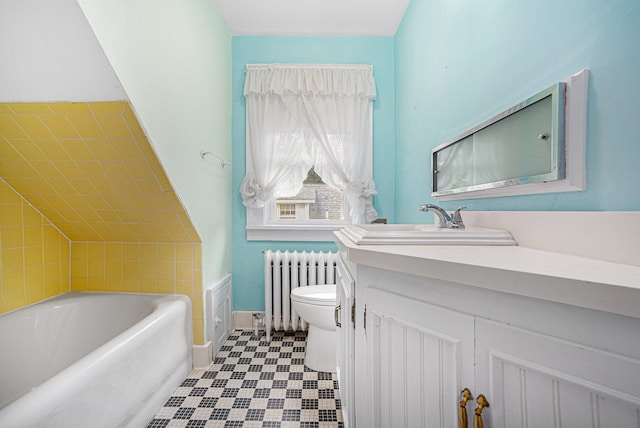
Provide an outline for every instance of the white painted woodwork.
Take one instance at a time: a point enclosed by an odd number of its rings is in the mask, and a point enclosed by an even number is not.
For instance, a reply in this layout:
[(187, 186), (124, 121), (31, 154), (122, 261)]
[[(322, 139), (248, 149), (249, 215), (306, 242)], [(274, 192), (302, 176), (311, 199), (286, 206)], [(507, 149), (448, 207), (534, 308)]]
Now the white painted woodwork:
[[(621, 276), (613, 275), (610, 282), (582, 282), (579, 258), (560, 255), (546, 275), (532, 274), (545, 252), (523, 251), (535, 257), (534, 266), (519, 273), (520, 263), (512, 263), (512, 274), (500, 275), (498, 265), (507, 261), (493, 261), (493, 269), (476, 265), (494, 258), (493, 249), (441, 249), (443, 254), (433, 257), (431, 249), (379, 247), (375, 248), (350, 247), (338, 239), (341, 257), (355, 279), (356, 319), (354, 359), (355, 415), (355, 427), (456, 427), (460, 389), (468, 387), (475, 398), (484, 393), (491, 405), (483, 411), (485, 427), (509, 428), (528, 427), (640, 427), (640, 317), (625, 315), (626, 310), (615, 310), (619, 303), (614, 284), (622, 278), (629, 283), (635, 273), (634, 267), (619, 265)], [(575, 302), (592, 304), (568, 305), (554, 287), (574, 287), (582, 294)], [(522, 291), (535, 285), (547, 296), (531, 296)], [(469, 426), (473, 426), (473, 411), (477, 404), (473, 401), (467, 404)], [(563, 268), (569, 270), (560, 281), (551, 272), (560, 273)], [(596, 266), (613, 266), (597, 260), (592, 260)], [(472, 251), (480, 259), (473, 263)]]
[(476, 362), (477, 388), (492, 398), (489, 422), (493, 428), (544, 427), (640, 427), (640, 359), (612, 353), (578, 343), (533, 332), (500, 323), (479, 319), (476, 323)]
[[(339, 231), (336, 235), (338, 246), (348, 253), (349, 260), (353, 263), (443, 280), (466, 285), (580, 307), (640, 318), (640, 266), (609, 262), (597, 259), (555, 253), (552, 246), (543, 251), (517, 246), (440, 246), (418, 245), (355, 245)], [(637, 251), (638, 247), (636, 239), (633, 245), (622, 247), (618, 251)], [(581, 235), (587, 236), (590, 231), (584, 230)], [(551, 240), (556, 240), (554, 236), (546, 235)], [(601, 227), (609, 227), (608, 223)]]
[(207, 325), (208, 337), (212, 344), (212, 355), (215, 356), (221, 348), (233, 330), (232, 311), (231, 276), (227, 275), (218, 283), (206, 291), (207, 303), (206, 307), (207, 311)]
[(367, 359), (370, 375), (366, 380), (374, 398), (370, 406), (372, 418), (365, 426), (377, 427), (454, 427), (457, 423), (457, 401), (460, 391), (466, 387), (473, 388), (473, 317), (438, 307), (415, 299), (376, 289), (369, 289), (367, 303)]
[(355, 389), (354, 385), (355, 379), (354, 365), (355, 347), (355, 326), (351, 318), (352, 312), (351, 307), (355, 305), (354, 288), (354, 281), (343, 262), (339, 258), (337, 263), (336, 300), (336, 305), (340, 308), (338, 312), (338, 320), (341, 326), (337, 328), (338, 341), (337, 344), (337, 372), (339, 387), (343, 420), (345, 428), (353, 428), (355, 425), (355, 406), (354, 397)]

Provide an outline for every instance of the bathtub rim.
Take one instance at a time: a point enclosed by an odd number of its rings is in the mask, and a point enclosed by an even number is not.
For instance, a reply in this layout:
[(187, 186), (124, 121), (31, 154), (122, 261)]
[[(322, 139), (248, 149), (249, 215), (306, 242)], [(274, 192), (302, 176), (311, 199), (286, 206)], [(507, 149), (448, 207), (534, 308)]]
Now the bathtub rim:
[[(53, 375), (37, 386), (6, 404), (0, 410), (0, 420), (4, 418), (1, 413), (5, 412), (9, 417), (17, 411), (28, 411), (24, 404), (34, 399), (40, 400), (44, 403), (54, 403), (58, 400), (52, 392), (59, 386), (66, 386), (73, 377), (74, 372), (83, 373), (93, 368), (98, 367), (138, 335), (143, 335), (151, 327), (170, 315), (175, 305), (180, 303), (184, 305), (186, 328), (185, 332), (187, 345), (184, 362), (179, 365), (181, 367), (188, 362), (188, 369), (184, 375), (186, 376), (192, 368), (193, 348), (192, 303), (188, 296), (179, 294), (144, 293), (79, 291), (70, 291), (34, 303), (7, 313), (0, 316), (14, 314), (22, 309), (32, 313), (37, 306), (48, 306), (57, 300), (71, 300), (86, 297), (97, 297), (106, 295), (123, 296), (140, 296), (150, 300), (151, 312), (127, 328), (82, 357)], [(156, 400), (154, 412), (158, 410), (162, 403)], [(148, 404), (141, 408), (147, 412), (146, 418), (149, 413)], [(27, 401), (26, 396), (31, 396)]]

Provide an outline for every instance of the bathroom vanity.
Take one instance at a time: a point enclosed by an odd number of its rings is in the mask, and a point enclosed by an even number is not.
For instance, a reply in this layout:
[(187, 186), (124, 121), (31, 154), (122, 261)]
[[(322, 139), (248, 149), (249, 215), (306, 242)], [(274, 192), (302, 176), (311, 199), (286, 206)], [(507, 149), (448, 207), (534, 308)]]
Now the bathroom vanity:
[[(466, 422), (470, 428), (479, 412), (485, 427), (640, 427), (640, 267), (516, 246), (379, 245), (358, 245), (340, 231), (335, 233), (340, 255), (336, 318), (339, 323), (338, 372), (346, 427), (457, 427)], [(468, 388), (472, 399), (462, 399), (461, 390)], [(489, 406), (478, 406), (480, 394), (487, 400)]]

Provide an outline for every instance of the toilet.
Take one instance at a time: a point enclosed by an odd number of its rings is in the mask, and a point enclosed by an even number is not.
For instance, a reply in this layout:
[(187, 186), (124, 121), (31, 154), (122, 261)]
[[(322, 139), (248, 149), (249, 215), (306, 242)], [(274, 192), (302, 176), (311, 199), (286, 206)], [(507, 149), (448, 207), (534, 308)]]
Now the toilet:
[(291, 299), (293, 307), (297, 313), (309, 326), (308, 330), (305, 357), (305, 366), (313, 370), (323, 372), (336, 372), (336, 328), (334, 316), (336, 301), (336, 284), (316, 285), (294, 288), (291, 293)]

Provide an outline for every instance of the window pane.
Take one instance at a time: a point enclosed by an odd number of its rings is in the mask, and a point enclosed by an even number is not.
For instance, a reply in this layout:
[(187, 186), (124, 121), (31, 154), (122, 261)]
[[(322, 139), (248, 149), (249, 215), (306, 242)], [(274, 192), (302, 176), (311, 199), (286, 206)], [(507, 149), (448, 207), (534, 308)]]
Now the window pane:
[(278, 212), (279, 214), (279, 219), (295, 219), (296, 217), (296, 205), (294, 204), (284, 203), (280, 203), (278, 204), (279, 208)]
[(276, 200), (276, 213), (277, 219), (298, 220), (344, 220), (344, 198), (342, 192), (332, 188), (325, 184), (312, 168), (303, 183), (303, 187), (299, 193), (293, 196), (280, 198)]

